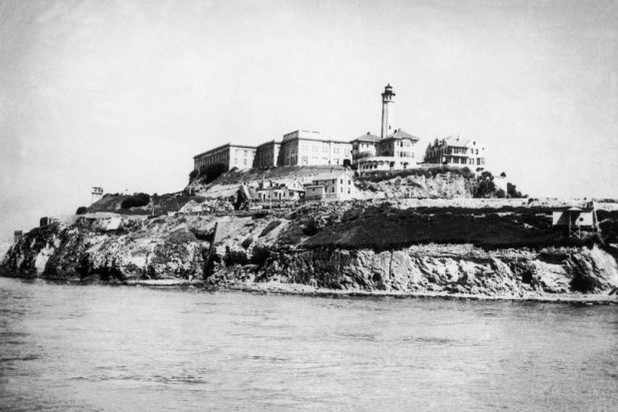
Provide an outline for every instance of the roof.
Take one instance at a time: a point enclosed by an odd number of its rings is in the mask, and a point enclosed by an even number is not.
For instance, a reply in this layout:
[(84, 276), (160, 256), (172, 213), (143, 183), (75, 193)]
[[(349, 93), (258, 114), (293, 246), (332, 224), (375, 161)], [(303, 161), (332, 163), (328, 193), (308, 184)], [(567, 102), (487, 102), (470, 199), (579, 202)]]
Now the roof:
[(350, 144), (350, 142), (341, 140), (336, 140), (329, 137), (292, 137), (285, 140), (284, 140), (282, 144), (285, 144), (296, 140), (301, 141), (315, 141), (328, 143), (343, 144)]
[(417, 141), (421, 139), (408, 133), (400, 129), (396, 129), (395, 132), (387, 136), (385, 139), (409, 139)]
[(368, 142), (375, 143), (380, 140), (380, 137), (372, 134), (369, 132), (365, 133), (367, 134), (362, 135), (351, 141), (349, 142), (351, 143), (356, 141), (363, 142)]
[(278, 142), (275, 140), (271, 140), (258, 145), (256, 148), (259, 148), (268, 145), (281, 145), (282, 143), (283, 142)]
[(472, 140), (470, 139), (462, 139), (458, 136), (449, 136), (444, 139), (444, 141), (450, 146), (466, 147)]
[(339, 179), (343, 174), (347, 177), (351, 177), (352, 173), (348, 170), (336, 170), (329, 172), (325, 172), (319, 173), (311, 177), (311, 179), (313, 182), (321, 180), (326, 180)]
[(243, 145), (228, 143), (225, 144), (217, 147), (201, 153), (192, 157), (195, 159), (199, 157), (201, 157), (208, 154), (216, 152), (216, 151), (228, 148), (242, 148), (256, 150), (256, 146)]

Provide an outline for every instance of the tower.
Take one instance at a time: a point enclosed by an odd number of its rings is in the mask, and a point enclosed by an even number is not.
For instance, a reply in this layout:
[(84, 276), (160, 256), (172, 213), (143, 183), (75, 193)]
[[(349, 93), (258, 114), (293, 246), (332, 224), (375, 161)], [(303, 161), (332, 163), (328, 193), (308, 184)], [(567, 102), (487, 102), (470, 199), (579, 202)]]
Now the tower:
[(392, 126), (394, 118), (394, 103), (393, 98), (395, 94), (390, 84), (387, 84), (382, 95), (382, 119), (381, 134), (381, 138), (385, 138), (392, 132), (393, 128)]

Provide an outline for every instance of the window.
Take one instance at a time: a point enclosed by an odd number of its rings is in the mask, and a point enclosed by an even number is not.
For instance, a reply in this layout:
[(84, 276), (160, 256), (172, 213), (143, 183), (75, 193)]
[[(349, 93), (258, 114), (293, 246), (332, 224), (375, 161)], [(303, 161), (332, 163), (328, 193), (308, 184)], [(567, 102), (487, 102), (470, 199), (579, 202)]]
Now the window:
[(331, 192), (334, 193), (335, 193), (335, 187), (332, 187)]
[(340, 184), (343, 184), (343, 179), (340, 179)]

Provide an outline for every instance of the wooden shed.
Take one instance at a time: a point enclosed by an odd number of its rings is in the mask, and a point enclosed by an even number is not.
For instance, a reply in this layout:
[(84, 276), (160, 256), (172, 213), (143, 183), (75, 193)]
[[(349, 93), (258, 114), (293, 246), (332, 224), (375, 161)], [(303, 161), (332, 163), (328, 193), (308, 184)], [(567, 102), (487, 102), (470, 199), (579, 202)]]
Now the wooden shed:
[(553, 211), (552, 216), (552, 225), (555, 226), (568, 227), (569, 236), (574, 236), (581, 237), (582, 230), (587, 231), (599, 232), (598, 221), (593, 203), (589, 202), (584, 208), (575, 207), (571, 207), (567, 209)]

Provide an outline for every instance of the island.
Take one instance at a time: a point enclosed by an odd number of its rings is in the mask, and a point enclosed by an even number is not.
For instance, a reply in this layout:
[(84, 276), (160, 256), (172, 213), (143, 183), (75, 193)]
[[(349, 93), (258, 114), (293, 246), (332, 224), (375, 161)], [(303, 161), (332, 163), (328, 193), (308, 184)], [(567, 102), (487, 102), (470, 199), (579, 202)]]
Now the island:
[[(183, 285), (264, 292), (342, 295), (434, 296), (473, 299), (519, 299), (616, 304), (618, 281), (618, 203), (610, 199), (584, 200), (496, 196), (497, 188), (478, 197), (491, 173), (472, 173), (468, 168), (432, 167), (360, 175), (343, 166), (288, 166), (219, 172), (216, 177), (192, 172), (190, 183), (181, 191), (164, 195), (132, 194), (107, 194), (88, 207), (82, 207), (70, 220), (42, 219), (41, 225), (26, 233), (12, 245), (0, 264), (1, 276), (48, 279), (73, 282), (160, 286)], [(310, 190), (317, 188), (326, 193), (334, 179), (350, 179), (354, 199), (311, 199)], [(556, 213), (580, 213), (593, 205), (595, 223), (592, 227), (556, 225)], [(305, 192), (293, 190), (299, 184)]]

